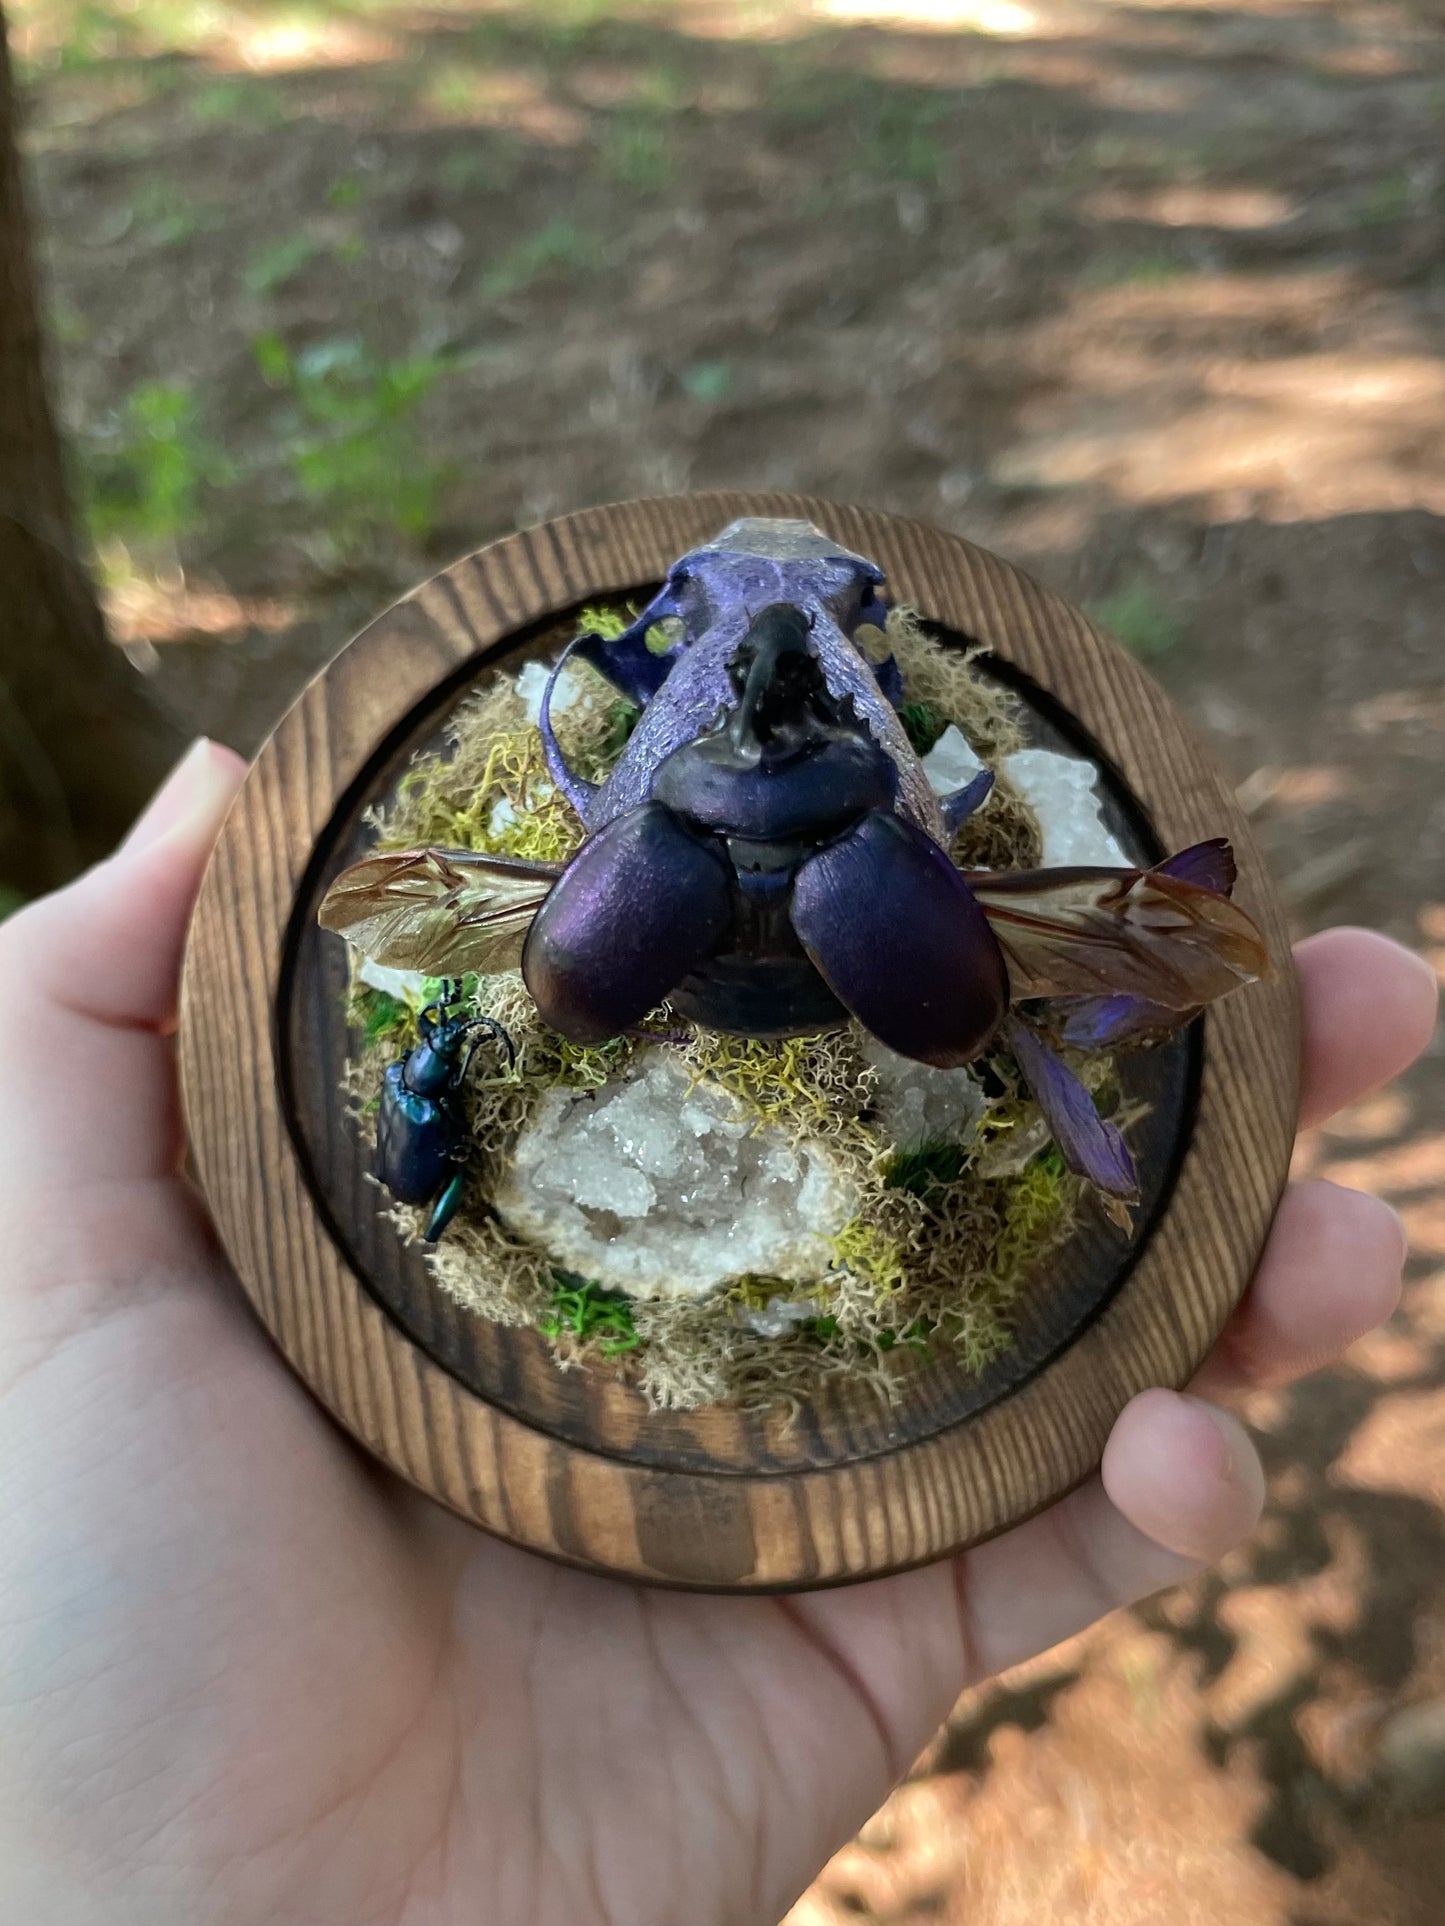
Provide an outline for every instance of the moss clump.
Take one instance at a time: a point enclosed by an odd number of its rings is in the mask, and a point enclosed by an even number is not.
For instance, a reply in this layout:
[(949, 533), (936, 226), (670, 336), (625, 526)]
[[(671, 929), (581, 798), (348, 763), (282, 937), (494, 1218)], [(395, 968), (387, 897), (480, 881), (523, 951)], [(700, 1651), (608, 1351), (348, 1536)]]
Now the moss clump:
[(929, 702), (916, 701), (905, 703), (899, 712), (899, 718), (914, 750), (921, 756), (925, 755), (936, 745), (948, 726), (948, 719)]
[(607, 1291), (594, 1281), (563, 1272), (553, 1272), (554, 1287), (551, 1305), (537, 1321), (537, 1330), (559, 1347), (574, 1345), (579, 1356), (594, 1348), (599, 1357), (609, 1361), (637, 1348), (641, 1340), (635, 1326), (631, 1299), (621, 1293)]
[(846, 1271), (870, 1285), (880, 1298), (903, 1290), (908, 1283), (909, 1273), (903, 1246), (881, 1226), (861, 1214), (849, 1222), (831, 1242), (835, 1268)]
[[(921, 1358), (949, 1350), (977, 1372), (1008, 1351), (1010, 1307), (1073, 1221), (1081, 1189), (1049, 1151), (1039, 1115), (1005, 1056), (988, 1065), (984, 1121), (967, 1139), (893, 1143), (879, 1117), (880, 1071), (854, 1025), (823, 1035), (768, 1042), (702, 1031), (659, 1010), (635, 1033), (582, 1049), (543, 1026), (518, 972), (466, 981), (463, 1001), (506, 1027), (515, 1057), (479, 1048), (467, 1088), (474, 1149), (465, 1206), (429, 1262), (440, 1287), (478, 1316), (539, 1331), (564, 1369), (585, 1364), (619, 1373), (656, 1406), (683, 1410), (719, 1401), (747, 1407), (798, 1408), (830, 1377), (865, 1383), (892, 1399)], [(546, 1250), (510, 1232), (490, 1207), (518, 1136), (551, 1091), (600, 1091), (654, 1050), (668, 1054), (693, 1082), (726, 1091), (755, 1128), (821, 1146), (857, 1192), (857, 1213), (831, 1240), (821, 1274), (802, 1283), (764, 1275), (737, 1276), (706, 1297), (635, 1298), (559, 1269)], [(415, 762), (374, 824), (383, 847), (446, 842), (493, 852), (563, 860), (582, 842), (582, 828), (548, 776), (540, 742), (511, 676), (501, 675), (457, 711), (446, 747)], [(1020, 708), (1010, 693), (979, 675), (968, 656), (937, 644), (908, 610), (895, 610), (877, 646), (895, 654), (905, 680), (904, 726), (923, 753), (953, 721), (991, 766), (1024, 742)], [(570, 703), (553, 717), (564, 753), (591, 780), (603, 779), (625, 747), (638, 713), (575, 657), (568, 667)], [(439, 986), (425, 984), (405, 1000), (354, 984), (347, 1010), (358, 1038), (347, 1086), (364, 1103), (375, 1098), (382, 1065), (415, 1039), (417, 1010)], [(954, 853), (962, 863), (1017, 868), (1038, 861), (1038, 826), (1004, 781), (963, 832)], [(614, 635), (630, 617), (621, 608), (584, 610), (582, 628)], [(418, 1213), (394, 1211), (404, 1232), (418, 1233)]]
[(967, 1160), (963, 1147), (958, 1143), (935, 1137), (913, 1146), (896, 1151), (887, 1159), (884, 1168), (884, 1181), (888, 1187), (908, 1192), (927, 1202), (961, 1177)]
[[(978, 671), (975, 660), (984, 651), (946, 648), (931, 637), (915, 610), (899, 605), (889, 612), (885, 645), (897, 662), (907, 698), (900, 714), (908, 730), (910, 710), (925, 730), (938, 718), (957, 724), (982, 761), (991, 768), (1026, 744), (1023, 707), (1013, 693)], [(1033, 813), (1001, 773), (987, 802), (962, 826), (951, 853), (962, 868), (1029, 868), (1039, 865), (1043, 842)]]

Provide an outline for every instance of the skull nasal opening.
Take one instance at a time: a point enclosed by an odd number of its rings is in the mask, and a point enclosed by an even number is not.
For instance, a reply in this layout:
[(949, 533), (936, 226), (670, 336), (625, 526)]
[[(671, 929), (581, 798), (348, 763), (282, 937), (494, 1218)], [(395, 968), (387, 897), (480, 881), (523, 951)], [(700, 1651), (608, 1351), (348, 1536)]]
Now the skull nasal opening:
[(811, 620), (796, 606), (780, 603), (766, 608), (754, 619), (738, 647), (729, 670), (739, 699), (730, 721), (730, 732), (736, 742), (765, 745), (818, 713), (826, 694), (822, 673), (810, 645)]

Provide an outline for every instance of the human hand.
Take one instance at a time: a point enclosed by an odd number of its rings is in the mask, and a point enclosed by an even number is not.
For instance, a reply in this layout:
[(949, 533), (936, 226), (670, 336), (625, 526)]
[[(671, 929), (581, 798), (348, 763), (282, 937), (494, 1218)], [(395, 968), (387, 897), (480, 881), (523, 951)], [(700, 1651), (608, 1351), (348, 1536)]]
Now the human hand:
[[(1249, 1533), (1262, 1505), (1263, 1473), (1243, 1429), (1212, 1400), (1242, 1386), (1282, 1383), (1326, 1361), (1394, 1308), (1405, 1246), (1387, 1206), (1323, 1182), (1287, 1194), (1256, 1279), (1192, 1395), (1147, 1391), (1118, 1418), (1098, 1477), (1041, 1516), (956, 1561), (842, 1591), (787, 1598), (720, 1598), (645, 1591), (550, 1565), (463, 1526), (364, 1459), (293, 1379), (256, 1324), (183, 1177), (171, 1031), (183, 931), (207, 852), (242, 772), (237, 758), (199, 744), (112, 860), (0, 926), (0, 1059), (7, 1096), (0, 1189), (8, 1252), (0, 1289), (0, 1918), (59, 1926), (677, 1926), (768, 1926), (881, 1800), (966, 1685), (1056, 1642), (1118, 1605), (1187, 1577)], [(1299, 947), (1306, 1016), (1302, 1122), (1312, 1124), (1400, 1072), (1425, 1045), (1435, 1018), (1435, 982), (1422, 962), (1381, 937), (1342, 929)]]

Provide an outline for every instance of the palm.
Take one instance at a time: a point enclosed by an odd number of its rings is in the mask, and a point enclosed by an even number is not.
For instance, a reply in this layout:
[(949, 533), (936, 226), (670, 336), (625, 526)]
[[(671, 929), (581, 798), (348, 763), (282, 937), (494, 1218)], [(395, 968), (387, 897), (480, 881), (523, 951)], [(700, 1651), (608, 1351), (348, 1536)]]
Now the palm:
[[(61, 1921), (382, 1923), (770, 1921), (877, 1803), (969, 1678), (1054, 1641), (1117, 1601), (1174, 1580), (1250, 1526), (1259, 1476), (1241, 1433), (1194, 1401), (1151, 1393), (1120, 1421), (1101, 1483), (968, 1560), (862, 1588), (789, 1601), (697, 1598), (637, 1590), (546, 1565), (462, 1527), (364, 1461), (289, 1377), (252, 1321), (175, 1166), (169, 1046), (149, 1027), (165, 1022), (186, 901), (233, 772), (213, 754), (186, 812), (159, 810), (126, 855), (8, 929), (0, 967), (51, 1043), (42, 1079), (12, 1040), (6, 1082), (30, 1127), (7, 1151), (4, 1198), (13, 1260), (1, 1293), (0, 1462), (7, 1474), (0, 1608), (1, 1913)], [(1234, 1370), (1280, 1376), (1380, 1315), (1399, 1265), (1395, 1227), (1322, 1185), (1297, 1196), (1233, 1338)], [(1314, 1066), (1318, 1102), (1337, 1100), (1399, 1068), (1429, 1023), (1424, 989), (1408, 962), (1395, 962), (1399, 1025), (1379, 1022), (1383, 945), (1369, 989), (1375, 1021), (1370, 1060)], [(96, 984), (85, 1013), (58, 1010), (42, 984)], [(1354, 994), (1339, 953), (1314, 986), (1323, 1000)], [(1327, 1240), (1344, 1283), (1321, 1293), (1317, 1245)], [(1300, 1317), (1300, 1270), (1313, 1291), (1313, 1326)]]

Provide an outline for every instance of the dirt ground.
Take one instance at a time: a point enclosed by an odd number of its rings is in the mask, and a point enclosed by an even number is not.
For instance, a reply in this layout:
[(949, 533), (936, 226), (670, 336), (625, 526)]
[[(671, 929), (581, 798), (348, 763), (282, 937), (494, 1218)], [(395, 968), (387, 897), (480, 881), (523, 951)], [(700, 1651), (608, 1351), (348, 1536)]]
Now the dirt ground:
[[(1113, 623), (1213, 740), (1254, 817), (1302, 932), (1336, 919), (1375, 923), (1445, 961), (1445, 19), (1437, 0), (1108, 6), (1085, 0), (547, 0), (538, 6), (227, 5), (215, 0), (25, 0), (11, 11), (33, 98), (30, 140), (63, 397), (118, 633), (187, 722), (251, 748), (312, 668), (393, 593), (465, 546), (573, 505), (685, 487), (778, 486), (870, 501), (957, 529), (1030, 567)], [(1397, 1091), (1363, 1105), (1301, 1148), (1302, 1167), (1378, 1189), (1403, 1211), (1415, 1246), (1408, 1299), (1394, 1323), (1329, 1373), (1248, 1407), (1272, 1474), (1266, 1526), (1217, 1573), (966, 1699), (917, 1772), (799, 1905), (790, 1926), (875, 1922), (1439, 1926), (1445, 1898), (1445, 1072), (1439, 1048)]]

